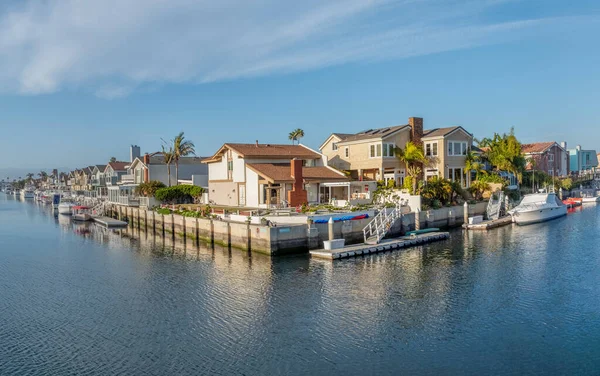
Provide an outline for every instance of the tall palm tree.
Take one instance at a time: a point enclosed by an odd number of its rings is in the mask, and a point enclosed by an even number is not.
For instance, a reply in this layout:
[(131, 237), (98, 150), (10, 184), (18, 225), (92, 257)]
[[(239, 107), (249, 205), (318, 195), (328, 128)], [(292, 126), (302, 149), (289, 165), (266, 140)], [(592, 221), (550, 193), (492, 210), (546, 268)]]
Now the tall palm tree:
[(168, 185), (170, 188), (171, 184), (171, 163), (173, 162), (174, 156), (173, 146), (166, 147), (163, 140), (162, 150), (161, 154), (163, 155), (164, 159), (165, 162), (167, 166), (168, 178)]
[(175, 164), (176, 172), (176, 184), (178, 184), (178, 167), (180, 158), (187, 156), (191, 154), (195, 154), (195, 147), (194, 143), (190, 140), (186, 140), (184, 136), (184, 132), (180, 132), (173, 140), (173, 146), (172, 150), (173, 154), (172, 159)]
[(41, 179), (42, 181), (46, 181), (46, 180), (48, 176), (48, 174), (44, 171), (40, 171), (38, 174), (38, 175)]
[(32, 173), (27, 173), (26, 176), (27, 180), (30, 182), (32, 181), (34, 174)]
[(304, 132), (302, 129), (298, 128), (289, 133), (289, 138), (292, 142), (293, 145), (297, 140), (299, 144), (299, 139), (303, 137), (304, 137)]
[(412, 142), (408, 142), (404, 149), (398, 148), (395, 153), (398, 159), (406, 164), (407, 168), (407, 175), (411, 178), (413, 187), (412, 188), (412, 194), (416, 194), (417, 180), (422, 172), (422, 167), (429, 164), (430, 160), (425, 156), (422, 147), (419, 146)]

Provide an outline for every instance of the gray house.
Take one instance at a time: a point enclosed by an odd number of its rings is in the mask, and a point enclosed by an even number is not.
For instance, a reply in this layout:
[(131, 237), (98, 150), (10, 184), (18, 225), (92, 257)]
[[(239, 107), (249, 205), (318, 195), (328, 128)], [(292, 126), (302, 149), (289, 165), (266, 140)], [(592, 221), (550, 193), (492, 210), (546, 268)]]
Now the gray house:
[(147, 154), (142, 157), (135, 159), (129, 167), (129, 175), (133, 175), (133, 180), (135, 184), (139, 184), (151, 181), (160, 181), (166, 185), (170, 185), (185, 184), (191, 184), (204, 187), (208, 187), (208, 166), (202, 163), (202, 157), (182, 157), (179, 161), (179, 183), (176, 179), (176, 168), (175, 163), (171, 163), (170, 168), (170, 178), (168, 170), (169, 169), (164, 160), (163, 156), (158, 154), (154, 155)]

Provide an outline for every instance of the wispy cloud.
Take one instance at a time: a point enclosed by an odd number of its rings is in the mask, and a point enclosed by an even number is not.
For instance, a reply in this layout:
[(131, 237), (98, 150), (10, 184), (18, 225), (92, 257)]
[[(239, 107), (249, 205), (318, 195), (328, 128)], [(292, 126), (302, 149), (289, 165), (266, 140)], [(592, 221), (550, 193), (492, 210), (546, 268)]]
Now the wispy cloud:
[(0, 90), (10, 93), (32, 94), (51, 93), (66, 89), (90, 91), (101, 97), (113, 99), (129, 95), (137, 86), (167, 83), (198, 83), (315, 69), (344, 63), (403, 58), (501, 42), (520, 37), (524, 31), (533, 30), (561, 20), (554, 19), (483, 21), (487, 12), (510, 0), (302, 0), (266, 0), (256, 1), (234, 0), (113, 0), (91, 1), (69, 0), (25, 0), (0, 8)]

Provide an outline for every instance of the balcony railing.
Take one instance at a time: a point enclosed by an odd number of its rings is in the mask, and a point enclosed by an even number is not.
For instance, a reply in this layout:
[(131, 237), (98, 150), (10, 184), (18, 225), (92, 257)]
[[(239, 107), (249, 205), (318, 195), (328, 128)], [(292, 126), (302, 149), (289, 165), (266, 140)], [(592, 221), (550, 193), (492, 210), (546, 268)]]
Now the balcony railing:
[(134, 183), (135, 177), (133, 174), (128, 174), (126, 175), (122, 175), (121, 178), (121, 182), (124, 183)]
[(140, 201), (139, 197), (129, 196), (118, 196), (115, 198), (108, 197), (108, 202), (121, 205), (128, 206), (133, 206), (135, 207), (140, 206)]

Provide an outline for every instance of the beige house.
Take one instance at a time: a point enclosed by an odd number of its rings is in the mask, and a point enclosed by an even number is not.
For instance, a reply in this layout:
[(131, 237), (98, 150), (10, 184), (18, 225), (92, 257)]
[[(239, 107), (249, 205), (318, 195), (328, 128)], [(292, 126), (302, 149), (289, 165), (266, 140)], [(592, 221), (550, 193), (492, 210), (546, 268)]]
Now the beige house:
[(333, 167), (348, 172), (352, 180), (361, 181), (394, 180), (397, 185), (402, 185), (406, 174), (406, 167), (395, 155), (395, 148), (404, 148), (407, 142), (415, 140), (419, 143), (423, 128), (423, 118), (410, 117), (408, 124), (368, 130), (354, 134), (333, 133), (320, 147), (320, 152), (328, 158), (328, 164)]
[(411, 117), (406, 125), (399, 125), (385, 128), (371, 129), (355, 134), (332, 133), (320, 147), (321, 154), (327, 156), (329, 165), (343, 171), (347, 171), (353, 181), (366, 181), (391, 180), (395, 181), (397, 186), (402, 186), (406, 175), (406, 165), (397, 158), (395, 154), (396, 147), (403, 149), (409, 141), (422, 146), (426, 156), (431, 157), (431, 165), (426, 167), (424, 173), (425, 178), (437, 176), (460, 182), (465, 187), (470, 186), (470, 176), (465, 170), (466, 153), (471, 148), (473, 136), (461, 127), (438, 128), (423, 131), (423, 118)]
[(424, 154), (431, 159), (431, 165), (424, 167), (424, 176), (426, 180), (430, 179), (434, 176), (442, 177), (449, 180), (460, 182), (462, 187), (469, 187), (471, 182), (471, 174), (465, 168), (467, 152), (471, 149), (473, 141), (473, 135), (460, 126), (440, 128), (425, 131), (422, 137)]

